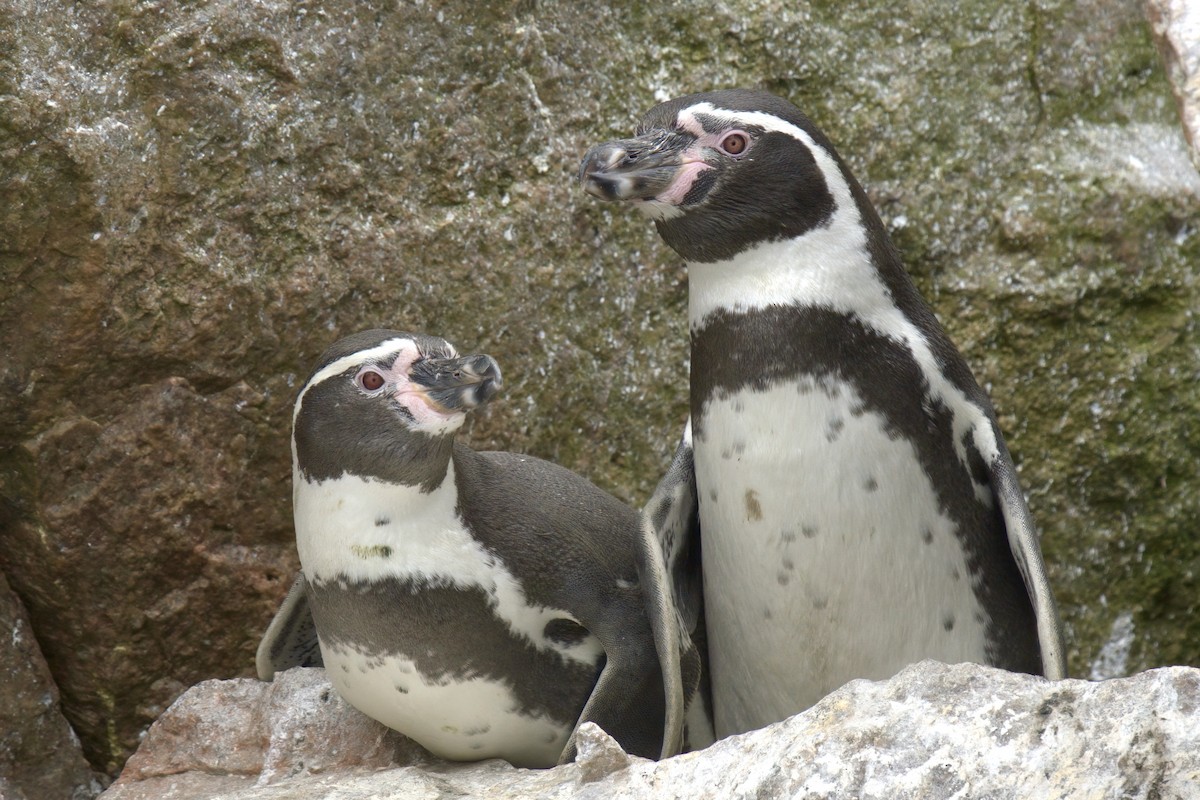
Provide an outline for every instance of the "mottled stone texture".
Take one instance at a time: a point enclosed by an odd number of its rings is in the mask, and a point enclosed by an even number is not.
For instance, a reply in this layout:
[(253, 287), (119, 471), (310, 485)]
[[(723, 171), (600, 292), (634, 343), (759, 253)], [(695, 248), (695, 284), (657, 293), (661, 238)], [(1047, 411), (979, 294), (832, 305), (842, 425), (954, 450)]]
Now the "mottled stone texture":
[[(356, 713), (333, 694), (320, 670), (293, 670), (280, 676), (284, 691), (253, 681), (210, 681), (192, 689), (157, 722), (119, 780), (101, 800), (377, 800), (381, 798), (604, 800), (662, 799), (695, 800), (806, 798), (813, 800), (928, 800), (936, 798), (1147, 800), (1196, 797), (1200, 779), (1200, 670), (1170, 667), (1098, 684), (1075, 680), (1056, 683), (978, 666), (921, 662), (886, 682), (853, 681), (804, 713), (764, 729), (721, 741), (706, 750), (656, 763), (623, 754), (616, 742), (592, 723), (581, 727), (578, 762), (549, 770), (521, 770), (498, 760), (451, 765), (414, 750), (392, 749), (387, 736), (400, 737)], [(313, 744), (332, 734), (327, 750)]]
[(1043, 533), (1051, 575), (1067, 622), (1073, 674), (1113, 675), (1167, 663), (1200, 663), (1200, 491), (1200, 337), (1196, 334), (1199, 180), (1189, 164), (1169, 88), (1140, 5), (1132, 0), (849, 2), (449, 2), (67, 0), (11, 0), (0, 14), (0, 479), (0, 565), (25, 604), (70, 719), (93, 765), (115, 773), (159, 711), (200, 678), (250, 675), (254, 645), (296, 567), (289, 516), (289, 402), (312, 359), (335, 338), (366, 326), (416, 328), (497, 357), (506, 375), (505, 393), (471, 433), (473, 445), (531, 452), (573, 468), (639, 504), (662, 472), (686, 412), (685, 272), (643, 219), (584, 197), (573, 177), (588, 144), (625, 133), (654, 100), (716, 86), (760, 86), (788, 96), (825, 127), (870, 189), (920, 285), (994, 397)]
[(58, 692), (50, 676), (20, 601), (0, 573), (0, 637), (4, 638), (0, 651), (0, 797), (4, 800), (86, 800), (98, 794), (101, 788), (83, 757), (78, 740), (60, 711)]
[(180, 697), (151, 727), (145, 739), (106, 796), (112, 798), (142, 798), (158, 800), (179, 796), (205, 798), (263, 783), (278, 783), (296, 776), (366, 772), (399, 765), (429, 765), (436, 760), (417, 744), (362, 714), (341, 699), (321, 670), (297, 668), (277, 676), (271, 684), (251, 679), (203, 681)]

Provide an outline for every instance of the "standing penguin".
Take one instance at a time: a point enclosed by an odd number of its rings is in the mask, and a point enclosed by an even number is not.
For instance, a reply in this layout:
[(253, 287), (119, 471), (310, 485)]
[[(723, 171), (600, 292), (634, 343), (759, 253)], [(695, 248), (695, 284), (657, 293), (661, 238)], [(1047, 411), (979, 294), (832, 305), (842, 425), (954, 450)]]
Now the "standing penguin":
[(976, 662), (1056, 678), (1066, 676), (1061, 628), (1033, 525), (989, 400), (911, 282), (869, 199), (825, 136), (792, 104), (766, 93), (732, 89), (680, 97), (649, 110), (634, 138), (597, 145), (585, 157), (580, 176), (586, 191), (602, 199), (629, 201), (652, 217), (662, 238), (689, 263), (690, 420), (671, 469), (646, 508), (647, 539), (662, 547), (683, 619), (692, 625), (704, 609), (717, 736), (759, 728), (804, 709), (852, 678), (883, 679), (918, 659)]
[(258, 670), (264, 679), (289, 666), (323, 664), (337, 691), (352, 705), (445, 758), (467, 761), (499, 756), (519, 766), (547, 766), (574, 758), (574, 731), (582, 721), (595, 721), (632, 753), (653, 758), (673, 755), (680, 747), (683, 702), (697, 679), (698, 654), (681, 652), (661, 559), (639, 564), (634, 541), (641, 535), (639, 514), (566, 469), (532, 457), (500, 452), (476, 452), (454, 441), (467, 413), (487, 403), (500, 385), (500, 369), (489, 355), (460, 356), (443, 338), (374, 329), (345, 338), (328, 349), (296, 398), (293, 421), (293, 487), (297, 545), (303, 571), (259, 647)]

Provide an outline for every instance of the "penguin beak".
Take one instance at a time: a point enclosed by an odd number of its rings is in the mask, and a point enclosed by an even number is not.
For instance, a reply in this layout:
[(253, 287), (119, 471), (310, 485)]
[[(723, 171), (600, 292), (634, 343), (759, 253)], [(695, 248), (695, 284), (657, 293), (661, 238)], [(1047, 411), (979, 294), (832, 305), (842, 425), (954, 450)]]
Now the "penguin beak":
[(490, 356), (481, 354), (450, 358), (426, 357), (415, 363), (411, 371), (411, 381), (425, 388), (425, 397), (448, 413), (459, 412), (468, 412), (483, 406), (493, 397), (502, 385), (501, 371), (496, 361)]
[(595, 146), (587, 153), (580, 168), (579, 179), (587, 193), (604, 200), (654, 200), (670, 188), (685, 163), (684, 153), (696, 140), (691, 134), (659, 129), (637, 137), (609, 142)]

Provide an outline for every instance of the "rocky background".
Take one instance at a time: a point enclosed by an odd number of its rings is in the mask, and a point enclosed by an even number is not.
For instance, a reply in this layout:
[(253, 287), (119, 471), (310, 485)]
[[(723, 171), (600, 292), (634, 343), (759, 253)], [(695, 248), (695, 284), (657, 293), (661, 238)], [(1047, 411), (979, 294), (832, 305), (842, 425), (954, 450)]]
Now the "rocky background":
[[(288, 429), (292, 395), (318, 353), (339, 336), (374, 325), (422, 330), (499, 359), (506, 391), (468, 435), (475, 446), (520, 450), (561, 462), (638, 505), (662, 472), (686, 415), (685, 270), (644, 219), (584, 197), (573, 176), (588, 145), (627, 132), (656, 100), (718, 86), (757, 86), (788, 96), (826, 129), (871, 192), (919, 284), (993, 396), (1030, 499), (1067, 629), (1072, 676), (1103, 679), (1170, 663), (1200, 665), (1200, 336), (1199, 332), (1200, 187), (1145, 6), (1132, 0), (957, 1), (810, 3), (752, 0), (643, 3), (164, 0), (9, 0), (0, 16), (0, 549), (15, 633), (26, 611), (40, 653), (14, 634), (0, 686), (44, 686), (45, 712), (56, 716), (53, 687), (93, 769), (114, 775), (153, 719), (187, 687), (205, 678), (250, 675), (256, 643), (296, 567), (290, 520)], [(1197, 90), (1179, 46), (1163, 34), (1171, 2), (1156, 2), (1153, 17), (1182, 101)], [(59, 719), (64, 764), (60, 796), (93, 792)], [(0, 739), (0, 776), (20, 762), (35, 732)]]

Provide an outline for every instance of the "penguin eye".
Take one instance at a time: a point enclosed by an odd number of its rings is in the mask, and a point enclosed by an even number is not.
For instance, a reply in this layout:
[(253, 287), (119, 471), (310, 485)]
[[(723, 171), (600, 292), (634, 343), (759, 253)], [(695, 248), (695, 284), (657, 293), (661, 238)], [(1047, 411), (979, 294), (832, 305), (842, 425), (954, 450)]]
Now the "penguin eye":
[(373, 371), (365, 371), (358, 376), (358, 381), (361, 386), (368, 391), (375, 391), (381, 388), (385, 382), (384, 378), (377, 372)]
[(728, 133), (720, 143), (719, 148), (727, 154), (736, 156), (741, 154), (745, 151), (749, 144), (749, 139), (747, 135), (739, 131)]

